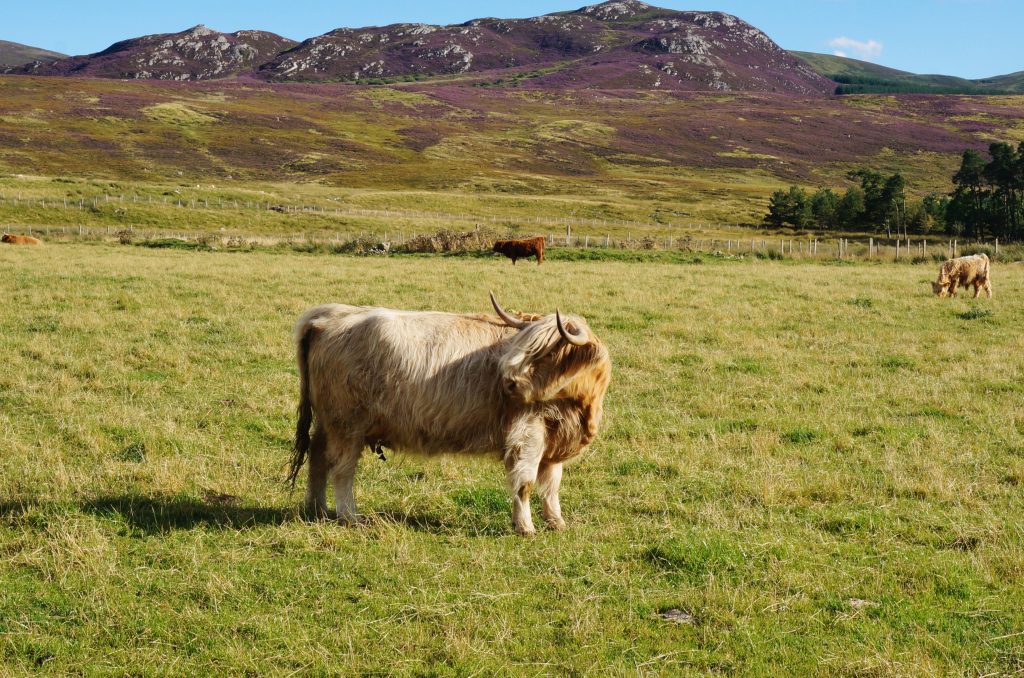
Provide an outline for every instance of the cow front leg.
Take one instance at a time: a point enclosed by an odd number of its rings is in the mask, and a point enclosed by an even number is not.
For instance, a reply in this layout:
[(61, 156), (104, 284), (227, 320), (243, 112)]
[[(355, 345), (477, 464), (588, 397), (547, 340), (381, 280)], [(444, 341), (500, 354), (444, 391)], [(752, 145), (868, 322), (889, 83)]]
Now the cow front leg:
[(355, 523), (358, 519), (358, 513), (354, 493), (354, 481), (357, 465), (362, 452), (362, 440), (349, 440), (328, 441), (327, 457), (328, 461), (327, 477), (332, 484), (337, 512), (337, 519), (340, 523), (347, 524)]
[(513, 426), (506, 443), (505, 462), (508, 483), (513, 502), (512, 520), (515, 531), (522, 536), (532, 536), (536, 532), (532, 519), (530, 503), (530, 495), (537, 481), (539, 465), (544, 452), (544, 429), (541, 421), (529, 421)]
[(537, 480), (537, 489), (542, 502), (542, 513), (549, 528), (556, 530), (561, 530), (565, 528), (565, 522), (561, 514), (559, 492), (562, 475), (562, 463), (542, 462), (539, 468)]

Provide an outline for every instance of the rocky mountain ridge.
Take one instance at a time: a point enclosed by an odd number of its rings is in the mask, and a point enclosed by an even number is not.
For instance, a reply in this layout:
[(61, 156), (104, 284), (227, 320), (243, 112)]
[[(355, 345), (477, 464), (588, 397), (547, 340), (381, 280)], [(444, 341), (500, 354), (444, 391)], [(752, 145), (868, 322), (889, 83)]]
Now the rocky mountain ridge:
[(525, 19), (480, 18), (458, 25), (398, 24), (382, 27), (340, 28), (299, 43), (260, 30), (225, 34), (200, 26), (175, 34), (156, 35), (119, 42), (100, 53), (48, 62), (36, 62), (6, 71), (20, 74), (148, 79), (203, 80), (243, 75), (272, 81), (317, 82), (373, 82), (444, 77), (468, 80), (475, 84), (515, 85), (530, 88), (598, 88), (778, 92), (805, 95), (830, 94), (835, 85), (777, 45), (762, 31), (731, 15), (719, 12), (693, 12), (662, 9), (637, 0), (612, 0), (574, 10)]

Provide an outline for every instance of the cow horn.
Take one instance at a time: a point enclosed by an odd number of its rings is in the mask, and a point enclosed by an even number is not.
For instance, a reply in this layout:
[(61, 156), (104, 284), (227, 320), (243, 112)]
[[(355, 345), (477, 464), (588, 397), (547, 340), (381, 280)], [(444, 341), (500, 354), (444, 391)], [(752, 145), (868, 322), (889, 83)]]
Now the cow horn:
[(490, 300), (498, 316), (508, 325), (521, 330), (529, 324), (527, 321), (516, 319), (510, 316), (500, 305), (497, 301), (492, 291), (489, 292)]
[(584, 335), (581, 337), (568, 332), (563, 324), (560, 313), (556, 308), (556, 322), (559, 332), (564, 339), (569, 343), (576, 346), (582, 346), (588, 344), (588, 338)]

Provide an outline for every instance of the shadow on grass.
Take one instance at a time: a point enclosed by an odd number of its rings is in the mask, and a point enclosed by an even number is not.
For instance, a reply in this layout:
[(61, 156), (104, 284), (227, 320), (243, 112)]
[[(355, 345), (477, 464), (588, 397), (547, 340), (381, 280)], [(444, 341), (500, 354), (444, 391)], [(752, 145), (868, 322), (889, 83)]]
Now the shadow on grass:
[(75, 513), (82, 513), (122, 521), (132, 529), (148, 535), (200, 527), (237, 530), (266, 525), (278, 525), (298, 518), (294, 508), (277, 508), (242, 506), (237, 504), (237, 499), (226, 495), (209, 496), (206, 501), (180, 496), (154, 496), (118, 495), (100, 497), (79, 502), (42, 502), (30, 499), (0, 502), (0, 518), (19, 518), (28, 514), (33, 522), (46, 523), (52, 518)]
[(389, 522), (419, 532), (439, 533), (451, 531), (451, 526), (434, 516), (423, 514), (406, 512), (395, 509), (387, 510), (372, 513), (372, 519)]
[[(306, 515), (296, 507), (258, 507), (238, 505), (236, 498), (225, 495), (210, 495), (204, 501), (182, 496), (143, 496), (127, 495), (103, 496), (79, 502), (41, 502), (30, 499), (0, 502), (0, 518), (18, 519), (27, 515), (32, 523), (39, 527), (58, 517), (76, 513), (87, 514), (124, 523), (133, 531), (148, 536), (198, 528), (232, 530), (241, 530), (296, 521), (313, 522), (318, 520)], [(368, 515), (372, 522), (380, 521), (418, 532), (436, 534), (460, 534), (471, 537), (492, 537), (514, 534), (505, 511), (495, 516), (467, 515), (447, 520), (434, 515), (386, 508)], [(321, 521), (334, 522), (333, 513)]]
[(478, 517), (454, 515), (449, 521), (433, 515), (409, 512), (398, 509), (385, 509), (372, 514), (374, 519), (391, 523), (413, 531), (434, 534), (448, 534), (474, 538), (483, 537), (489, 538), (515, 535), (509, 517), (503, 513), (500, 518), (486, 520)]
[(278, 525), (297, 518), (297, 513), (291, 508), (250, 507), (237, 505), (220, 497), (212, 497), (205, 501), (173, 496), (155, 497), (122, 495), (107, 497), (101, 497), (84, 502), (81, 507), (83, 512), (122, 519), (133, 528), (147, 534), (158, 534), (178, 530), (202, 527), (237, 530), (266, 525)]

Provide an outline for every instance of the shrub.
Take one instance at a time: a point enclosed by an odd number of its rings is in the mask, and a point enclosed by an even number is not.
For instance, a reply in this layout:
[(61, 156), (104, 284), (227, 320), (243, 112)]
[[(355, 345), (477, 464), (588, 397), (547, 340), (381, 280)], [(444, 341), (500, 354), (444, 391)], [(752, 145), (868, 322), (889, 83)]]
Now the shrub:
[(963, 320), (971, 320), (993, 317), (993, 311), (977, 307), (973, 307), (965, 312), (958, 314), (958, 317)]
[(491, 250), (495, 241), (499, 239), (495, 231), (478, 227), (471, 231), (456, 231), (443, 229), (432, 234), (424, 234), (413, 237), (398, 248), (399, 251), (411, 253), (468, 252), (477, 252)]

